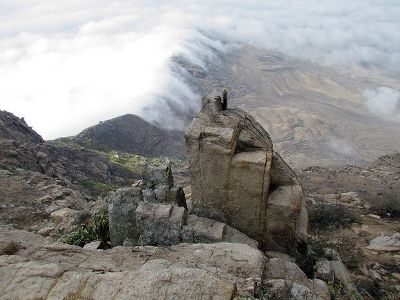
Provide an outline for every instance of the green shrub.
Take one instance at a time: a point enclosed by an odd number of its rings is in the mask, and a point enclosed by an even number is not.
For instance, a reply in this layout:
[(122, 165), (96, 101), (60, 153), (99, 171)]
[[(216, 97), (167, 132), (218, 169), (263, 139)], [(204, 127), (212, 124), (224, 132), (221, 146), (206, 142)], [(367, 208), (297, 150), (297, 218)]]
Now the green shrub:
[(78, 229), (65, 236), (63, 240), (65, 243), (82, 247), (86, 244), (93, 241), (102, 241), (102, 248), (108, 248), (110, 239), (109, 228), (109, 224), (108, 213), (106, 209), (102, 209), (91, 218), (87, 222), (82, 224)]
[(309, 210), (309, 222), (311, 229), (316, 231), (321, 230), (334, 229), (346, 227), (357, 221), (355, 215), (347, 208), (339, 204), (335, 205), (318, 204), (313, 207)]
[(332, 281), (328, 281), (330, 282), (326, 282), (327, 284), (328, 289), (330, 293), (331, 299), (334, 300), (339, 299), (342, 294), (343, 294), (344, 288), (343, 284), (341, 283), (336, 283)]
[(296, 258), (296, 262), (298, 265), (309, 278), (314, 278), (314, 267), (318, 259), (325, 258), (329, 260), (335, 259), (331, 254), (326, 251), (327, 248), (332, 248), (331, 245), (326, 242), (321, 240), (313, 239), (309, 240), (305, 249), (303, 253), (297, 253)]
[(92, 195), (99, 196), (103, 196), (107, 194), (111, 191), (115, 191), (118, 187), (119, 186), (104, 183), (97, 181), (93, 179), (87, 178), (88, 179), (83, 179), (79, 181), (79, 185)]
[[(167, 157), (157, 157), (151, 158), (129, 153), (120, 152), (113, 150), (106, 152), (97, 151), (97, 153), (104, 156), (112, 163), (117, 164), (124, 167), (128, 169), (138, 176), (142, 175), (148, 165), (155, 166), (159, 166), (166, 162)], [(173, 167), (181, 168), (181, 167), (185, 166), (186, 162), (175, 158), (171, 158), (170, 160)]]

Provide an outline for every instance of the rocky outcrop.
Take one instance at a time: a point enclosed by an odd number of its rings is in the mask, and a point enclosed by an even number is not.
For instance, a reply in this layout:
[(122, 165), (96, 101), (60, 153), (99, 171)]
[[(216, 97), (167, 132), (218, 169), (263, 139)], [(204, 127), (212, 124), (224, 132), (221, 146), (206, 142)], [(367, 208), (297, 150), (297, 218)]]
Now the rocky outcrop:
[[(134, 187), (120, 189), (110, 195), (106, 199), (108, 205), (111, 241), (112, 246), (123, 245), (136, 245), (140, 244), (151, 245), (170, 245), (179, 243), (179, 232), (184, 222), (186, 214), (186, 201), (182, 189), (174, 186), (171, 169), (171, 165), (168, 161), (166, 164), (159, 167), (149, 166), (146, 171), (143, 181), (138, 182)], [(171, 232), (171, 236), (166, 236), (167, 232)], [(173, 233), (167, 229), (170, 229), (176, 233)]]
[(0, 111), (0, 224), (11, 225), (18, 228), (37, 230), (43, 227), (54, 227), (54, 224), (49, 224), (50, 214), (54, 211), (65, 208), (80, 210), (88, 210), (89, 203), (99, 195), (132, 180), (132, 172), (121, 165), (111, 163), (108, 159), (92, 151), (77, 146), (45, 141), (30, 127), (26, 123), (23, 118), (19, 118), (8, 112)]
[(264, 255), (259, 251), (246, 245), (226, 243), (208, 244), (182, 244), (168, 248), (146, 247), (119, 247), (103, 251), (88, 250), (59, 243), (50, 243), (40, 236), (22, 231), (10, 230), (0, 226), (0, 299), (7, 299), (202, 299), (232, 299), (236, 296), (252, 296), (256, 285), (261, 282), (266, 260)]
[(51, 177), (57, 178), (62, 181), (66, 185), (76, 184), (78, 189), (81, 187), (90, 184), (85, 184), (88, 180), (92, 183), (99, 182), (103, 184), (117, 185), (123, 183), (133, 175), (131, 171), (119, 165), (111, 163), (108, 159), (90, 150), (74, 145), (51, 141), (45, 141), (30, 127), (21, 119), (8, 112), (0, 111), (0, 167), (9, 169), (20, 168), (29, 171), (41, 173)]
[(113, 246), (123, 245), (125, 241), (136, 241), (138, 238), (138, 234), (136, 226), (136, 216), (135, 211), (140, 201), (142, 201), (142, 194), (140, 189), (136, 188), (122, 188), (113, 193), (106, 198), (108, 205), (109, 225), (111, 244)]
[(0, 111), (0, 140), (24, 140), (33, 144), (42, 143), (43, 141), (42, 137), (37, 133), (29, 126), (27, 124), (23, 118), (19, 118), (11, 113), (4, 111)]
[(187, 208), (185, 197), (182, 188), (174, 186), (170, 163), (157, 167), (148, 167), (143, 181), (136, 183), (133, 187), (120, 189), (109, 195), (106, 199), (108, 206), (111, 243), (114, 246), (123, 245), (127, 246), (144, 245), (170, 246), (182, 243), (206, 243), (223, 242), (242, 243), (257, 248), (258, 243), (236, 229), (224, 223), (190, 214)]
[(345, 266), (342, 261), (339, 254), (335, 251), (331, 249), (327, 249), (330, 259), (322, 259), (318, 260), (315, 267), (316, 271), (316, 276), (317, 278), (338, 286), (341, 286), (342, 290), (341, 293), (348, 296), (346, 299), (355, 300), (362, 300), (363, 298), (359, 293), (356, 287), (350, 277)]
[(247, 245), (232, 243), (196, 244), (183, 244), (167, 247), (140, 246), (136, 247), (117, 247), (107, 250), (97, 250), (97, 244), (93, 243), (84, 248), (51, 242), (37, 235), (0, 226), (0, 291), (1, 299), (213, 299), (240, 299), (245, 298), (315, 300), (329, 300), (330, 296), (326, 284), (318, 279), (308, 279), (295, 263), (282, 259), (274, 258), (267, 259), (262, 252)]
[(205, 96), (202, 100), (201, 110), (186, 131), (185, 135), (189, 158), (189, 166), (192, 177), (192, 189), (193, 213), (199, 216), (213, 219), (228, 224), (260, 242), (265, 249), (290, 251), (296, 248), (298, 242), (306, 236), (307, 230), (307, 213), (305, 208), (302, 187), (294, 172), (273, 149), (273, 144), (268, 134), (250, 115), (239, 109), (222, 110), (222, 101), (220, 97), (209, 98)]
[(265, 279), (264, 284), (266, 292), (266, 299), (285, 299), (308, 300), (330, 300), (331, 296), (325, 282), (319, 279), (308, 279), (304, 273), (295, 263), (277, 258), (272, 258), (267, 261), (264, 275)]
[(2, 170), (0, 167), (0, 224), (5, 225), (9, 225), (17, 228), (37, 230), (43, 227), (54, 226), (53, 224), (48, 224), (50, 221), (50, 214), (58, 210), (65, 208), (69, 208), (81, 211), (89, 209), (89, 204), (84, 195), (71, 187), (67, 187), (64, 182), (58, 179), (47, 176), (43, 174), (22, 169), (18, 169)]

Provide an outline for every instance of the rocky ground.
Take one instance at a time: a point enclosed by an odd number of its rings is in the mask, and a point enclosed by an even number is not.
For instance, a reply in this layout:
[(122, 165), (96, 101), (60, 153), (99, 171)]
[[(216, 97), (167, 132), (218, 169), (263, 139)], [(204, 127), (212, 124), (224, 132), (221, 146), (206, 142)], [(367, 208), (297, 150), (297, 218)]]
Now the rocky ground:
[(400, 235), (400, 154), (385, 155), (366, 168), (354, 166), (349, 166), (342, 169), (330, 169), (314, 167), (299, 172), (307, 197), (311, 233), (315, 239), (329, 244), (340, 253), (345, 264), (352, 274), (353, 279), (359, 290), (366, 290), (364, 297), (368, 299), (398, 299), (400, 295)]

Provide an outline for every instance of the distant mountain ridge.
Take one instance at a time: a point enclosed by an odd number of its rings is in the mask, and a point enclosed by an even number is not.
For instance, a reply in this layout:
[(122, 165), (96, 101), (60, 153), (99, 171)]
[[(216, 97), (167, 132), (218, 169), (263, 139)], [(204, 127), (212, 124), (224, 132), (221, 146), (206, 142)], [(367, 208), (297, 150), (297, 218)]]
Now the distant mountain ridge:
[(13, 114), (6, 111), (0, 110), (0, 140), (25, 140), (35, 144), (40, 143), (44, 141), (42, 137), (37, 133), (29, 126), (27, 124), (23, 118), (19, 118)]
[(84, 130), (74, 137), (66, 138), (72, 141), (76, 144), (89, 148), (105, 151), (113, 150), (121, 152), (131, 153), (151, 157), (167, 156), (180, 159), (184, 159), (186, 155), (183, 132), (163, 129), (152, 124), (133, 114), (127, 114), (105, 121), (101, 122)]

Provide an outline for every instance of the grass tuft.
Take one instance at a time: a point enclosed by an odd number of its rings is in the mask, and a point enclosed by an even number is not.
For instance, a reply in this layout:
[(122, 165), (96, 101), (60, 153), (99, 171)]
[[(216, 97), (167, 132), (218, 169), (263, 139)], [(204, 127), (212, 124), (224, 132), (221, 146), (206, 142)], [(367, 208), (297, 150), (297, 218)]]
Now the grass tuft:
[(108, 213), (106, 209), (102, 209), (91, 219), (84, 223), (76, 230), (67, 235), (63, 238), (63, 242), (72, 245), (83, 247), (84, 245), (93, 241), (102, 241), (102, 248), (109, 248), (110, 235), (109, 230), (109, 224)]

